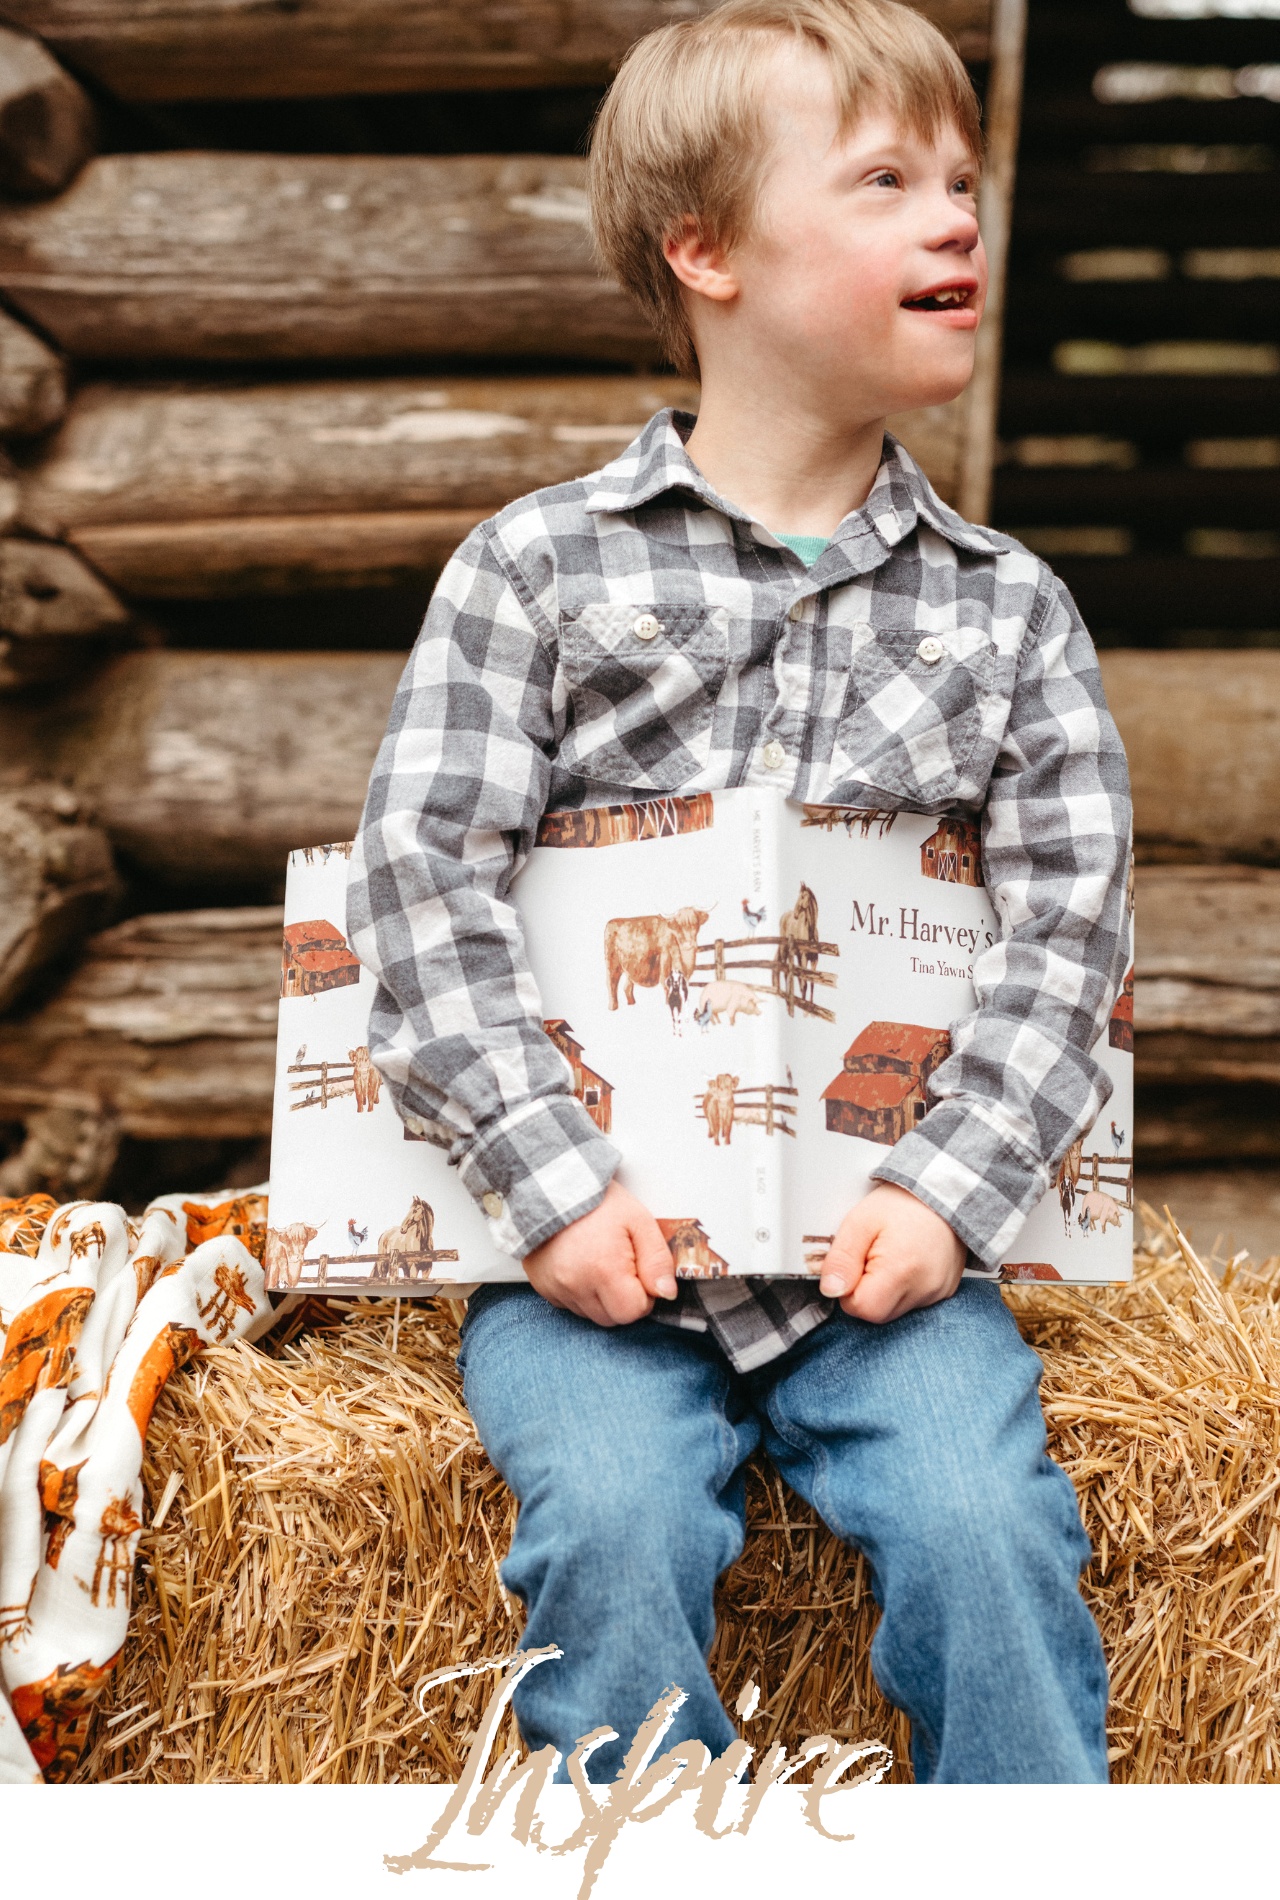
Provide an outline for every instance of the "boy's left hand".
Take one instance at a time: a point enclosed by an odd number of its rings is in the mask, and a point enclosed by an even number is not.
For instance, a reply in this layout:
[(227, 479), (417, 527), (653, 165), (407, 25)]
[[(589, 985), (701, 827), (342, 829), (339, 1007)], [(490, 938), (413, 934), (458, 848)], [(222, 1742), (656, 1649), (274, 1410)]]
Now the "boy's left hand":
[(886, 1323), (910, 1311), (948, 1299), (958, 1288), (968, 1251), (948, 1224), (911, 1193), (891, 1183), (877, 1183), (843, 1220), (821, 1267), (820, 1292), (837, 1297), (845, 1314), (873, 1323)]

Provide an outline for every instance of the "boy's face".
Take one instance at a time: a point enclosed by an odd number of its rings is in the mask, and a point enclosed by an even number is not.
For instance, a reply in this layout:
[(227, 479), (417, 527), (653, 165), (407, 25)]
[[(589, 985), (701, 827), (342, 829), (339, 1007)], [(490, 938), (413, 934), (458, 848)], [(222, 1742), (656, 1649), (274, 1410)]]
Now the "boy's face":
[(738, 321), (750, 327), (754, 360), (772, 355), (851, 421), (950, 400), (964, 388), (972, 374), (976, 331), (986, 296), (987, 266), (976, 215), (977, 164), (957, 129), (947, 126), (932, 147), (901, 128), (893, 116), (872, 110), (848, 133), (840, 134), (834, 91), (824, 58), (810, 48), (780, 48), (768, 84), (766, 119), (774, 146), (752, 228), (725, 261), (737, 285)]

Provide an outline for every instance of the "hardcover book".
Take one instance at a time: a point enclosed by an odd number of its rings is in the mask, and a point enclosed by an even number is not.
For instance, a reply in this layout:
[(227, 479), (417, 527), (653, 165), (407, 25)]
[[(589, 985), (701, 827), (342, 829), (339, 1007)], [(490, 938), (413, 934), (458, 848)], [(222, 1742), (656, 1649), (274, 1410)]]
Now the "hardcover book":
[[(960, 818), (798, 805), (761, 790), (744, 789), (550, 813), (510, 893), (522, 921), (546, 1033), (561, 1053), (573, 1093), (623, 1156), (619, 1178), (658, 1218), (681, 1278), (815, 1273), (838, 1225), (891, 1147), (928, 1113), (930, 1079), (950, 1053), (952, 1028), (976, 1007), (971, 968), (999, 931), (983, 882), (978, 827)], [(287, 879), (267, 1257), (270, 1286), (395, 1294), (452, 1293), (481, 1281), (522, 1277), (520, 1261), (502, 1252), (443, 1149), (403, 1126), (369, 1054), (367, 1025), (375, 985), (343, 934), (349, 844), (292, 852)], [(1114, 1086), (1098, 1124), (1070, 1149), (1000, 1272), (1004, 1278), (1103, 1283), (1130, 1277), (1133, 1240), (1132, 959), (1122, 995), (1093, 1053)]]

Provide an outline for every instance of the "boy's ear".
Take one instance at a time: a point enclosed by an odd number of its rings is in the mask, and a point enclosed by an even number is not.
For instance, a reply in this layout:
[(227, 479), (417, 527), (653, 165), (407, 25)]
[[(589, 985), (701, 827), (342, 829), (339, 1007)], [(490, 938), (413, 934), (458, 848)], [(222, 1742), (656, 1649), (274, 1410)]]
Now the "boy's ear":
[(709, 238), (690, 214), (679, 227), (664, 239), (664, 255), (675, 276), (688, 289), (715, 302), (730, 302), (739, 293), (739, 284), (731, 267), (727, 247), (717, 239)]

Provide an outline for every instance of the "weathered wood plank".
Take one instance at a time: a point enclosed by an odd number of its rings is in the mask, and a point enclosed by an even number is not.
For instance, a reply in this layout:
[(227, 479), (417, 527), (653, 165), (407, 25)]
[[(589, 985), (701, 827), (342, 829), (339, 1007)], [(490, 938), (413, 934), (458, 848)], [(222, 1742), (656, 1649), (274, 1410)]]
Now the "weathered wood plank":
[(0, 688), (70, 678), (89, 656), (92, 641), (123, 631), (130, 621), (130, 611), (72, 549), (52, 544), (13, 538), (0, 541)]
[[(0, 755), (39, 771), (57, 771), (93, 800), (116, 846), (154, 874), (190, 884), (277, 876), (289, 846), (347, 836), (361, 809), (367, 778), (403, 662), (399, 654), (202, 653), (153, 651), (122, 655), (81, 693), (42, 707), (0, 704)], [(1165, 856), (1280, 860), (1280, 653), (1103, 654), (1104, 674), (1132, 758), (1139, 843)]]
[(18, 1119), (55, 1108), (99, 1114), (122, 1132), (151, 1140), (187, 1136), (218, 1139), (269, 1132), (283, 913), (270, 907), (164, 914), (135, 918), (90, 940), (82, 964), (52, 999), (39, 1008), (0, 1024), (0, 1118)]
[(42, 198), (64, 189), (93, 151), (95, 126), (93, 109), (85, 92), (57, 63), (39, 40), (0, 26), (0, 194), (23, 198)]
[(1136, 843), (1140, 859), (1280, 862), (1280, 652), (1266, 650), (1153, 652), (1120, 649), (1100, 655), (1106, 694), (1128, 749), (1134, 790)]
[(74, 355), (116, 360), (235, 360), (507, 355), (641, 362), (655, 360), (658, 348), (634, 304), (596, 270), (588, 236), (582, 160), (560, 157), (305, 157), (181, 152), (102, 157), (88, 164), (65, 194), (44, 206), (0, 206), (0, 290)]
[(68, 788), (44, 780), (0, 787), (0, 1013), (11, 1008), (41, 969), (71, 948), (99, 922), (118, 887), (107, 837), (101, 829), (87, 821), (80, 802)]
[[(464, 7), (455, 0), (291, 0), (291, 5), (264, 7), (259, 0), (7, 0), (6, 17), (45, 38), (68, 62), (122, 98), (140, 100), (273, 97), (603, 83), (634, 39), (673, 18), (690, 17), (706, 11), (713, 0), (478, 0)], [(985, 57), (988, 0), (915, 0), (919, 7), (951, 32), (967, 59)]]
[[(411, 580), (439, 566), (474, 524), (525, 491), (580, 476), (618, 453), (660, 406), (697, 409), (697, 386), (673, 378), (635, 376), (460, 379), (382, 378), (198, 389), (91, 386), (78, 393), (63, 427), (24, 478), (20, 518), (31, 531), (68, 538), (100, 572), (127, 593), (150, 597), (190, 597)], [(946, 499), (955, 497), (965, 420), (964, 402), (890, 419)]]
[(0, 436), (38, 436), (61, 420), (66, 407), (66, 376), (61, 359), (27, 327), (0, 310)]

